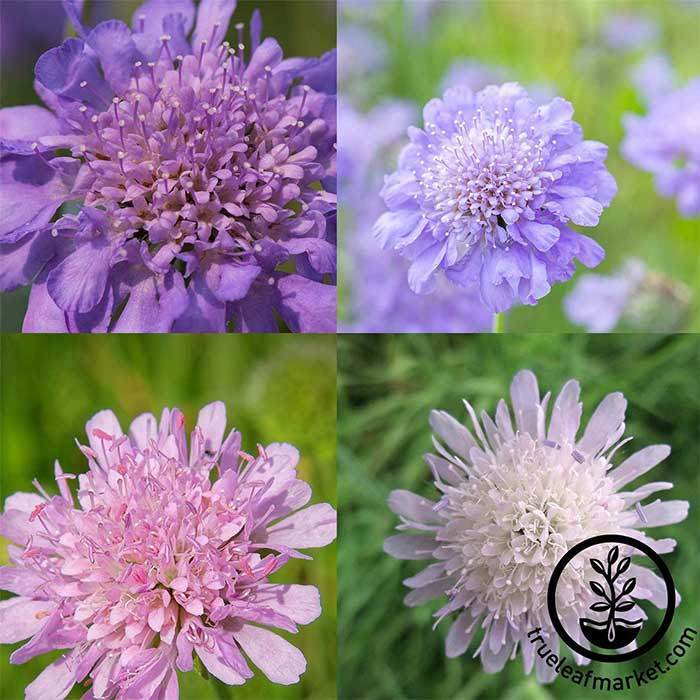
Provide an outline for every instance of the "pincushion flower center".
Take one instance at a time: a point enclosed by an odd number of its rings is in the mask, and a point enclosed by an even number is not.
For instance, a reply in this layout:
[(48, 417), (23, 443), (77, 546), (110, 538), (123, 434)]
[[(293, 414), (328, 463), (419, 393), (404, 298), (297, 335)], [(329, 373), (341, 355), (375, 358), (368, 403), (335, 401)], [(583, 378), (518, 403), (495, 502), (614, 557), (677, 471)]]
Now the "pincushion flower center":
[[(419, 179), (426, 201), (435, 212), (440, 223), (445, 226), (445, 236), (454, 236), (460, 241), (465, 241), (474, 230), (484, 229), (488, 231), (514, 223), (525, 211), (532, 200), (545, 191), (548, 175), (544, 170), (547, 144), (544, 140), (536, 136), (533, 126), (528, 131), (520, 129), (510, 116), (508, 107), (487, 114), (480, 108), (470, 121), (466, 121), (461, 111), (454, 122), (455, 130), (452, 136), (441, 145)], [(429, 125), (426, 130), (434, 137), (440, 133), (435, 125)]]
[[(79, 109), (84, 142), (73, 151), (92, 171), (85, 204), (104, 208), (115, 231), (122, 235), (131, 233), (151, 244), (200, 240), (209, 243), (227, 231), (234, 245), (228, 255), (249, 252), (259, 235), (245, 221), (256, 215), (269, 223), (279, 219), (278, 203), (272, 201), (281, 188), (290, 201), (300, 194), (306, 165), (314, 161), (317, 152), (312, 146), (290, 154), (290, 142), (302, 129), (307, 86), (297, 107), (287, 107), (285, 94), (273, 95), (271, 67), (265, 66), (263, 76), (250, 85), (245, 73), (244, 46), (239, 44), (238, 53), (226, 42), (209, 50), (204, 41), (198, 54), (172, 57), (168, 48), (169, 36), (162, 37), (166, 51), (157, 62), (135, 62), (129, 90), (114, 98), (106, 111), (92, 113), (84, 104)], [(288, 210), (283, 218), (294, 215)]]

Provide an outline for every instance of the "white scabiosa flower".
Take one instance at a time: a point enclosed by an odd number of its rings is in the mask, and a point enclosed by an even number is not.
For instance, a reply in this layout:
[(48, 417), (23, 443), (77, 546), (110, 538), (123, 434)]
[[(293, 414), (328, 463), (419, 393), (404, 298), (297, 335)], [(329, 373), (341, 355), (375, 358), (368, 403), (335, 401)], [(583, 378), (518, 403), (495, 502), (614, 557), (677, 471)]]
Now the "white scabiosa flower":
[[(463, 655), (481, 628), (485, 631), (476, 651), (486, 672), (497, 672), (521, 649), (526, 674), (535, 669), (539, 681), (548, 682), (556, 675), (526, 640), (527, 632), (538, 627), (554, 653), (560, 644), (547, 612), (547, 588), (556, 563), (577, 543), (599, 534), (628, 535), (651, 546), (658, 553), (671, 552), (676, 545), (673, 539), (652, 540), (641, 529), (683, 521), (688, 511), (687, 501), (654, 501), (641, 508), (640, 503), (655, 491), (672, 488), (671, 482), (655, 482), (630, 491), (628, 485), (670, 455), (668, 445), (647, 446), (614, 467), (613, 454), (631, 438), (623, 439), (626, 401), (622, 393), (612, 393), (603, 400), (578, 438), (582, 409), (579, 383), (572, 379), (564, 385), (547, 420), (548, 393), (542, 399), (534, 373), (521, 370), (512, 381), (511, 400), (515, 423), (504, 400), (499, 401), (494, 420), (483, 411), (479, 419), (471, 405), (465, 401), (474, 433), (442, 410), (430, 413), (434, 445), (439, 455), (425, 455), (441, 497), (434, 502), (400, 489), (391, 493), (388, 506), (401, 517), (400, 534), (387, 538), (383, 550), (398, 559), (431, 561), (426, 569), (403, 582), (411, 589), (404, 602), (411, 607), (446, 595), (446, 602), (435, 614), (437, 621), (457, 613), (446, 639), (447, 657)], [(588, 647), (576, 624), (594, 599), (589, 586), (588, 563), (566, 568), (557, 587), (557, 606), (563, 623), (581, 645)], [(666, 599), (663, 581), (649, 568), (632, 563), (626, 576), (637, 578), (633, 596), (664, 608)], [(580, 664), (588, 661), (574, 652), (573, 657)]]

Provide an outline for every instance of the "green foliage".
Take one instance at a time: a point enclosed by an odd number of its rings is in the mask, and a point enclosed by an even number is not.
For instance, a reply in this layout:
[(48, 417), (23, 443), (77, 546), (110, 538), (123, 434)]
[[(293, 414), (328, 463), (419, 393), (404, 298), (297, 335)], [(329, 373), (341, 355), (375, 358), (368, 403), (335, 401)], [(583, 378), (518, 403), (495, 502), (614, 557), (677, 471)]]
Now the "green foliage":
[[(436, 3), (433, 21), (426, 27), (414, 27), (409, 9), (410, 1), (393, 0), (377, 3), (370, 14), (355, 12), (388, 46), (388, 65), (363, 79), (363, 95), (367, 95), (366, 108), (389, 97), (410, 100), (421, 106), (440, 94), (440, 84), (452, 62), (464, 58), (503, 68), (507, 77), (524, 85), (548, 85), (574, 105), (576, 120), (582, 125), (585, 138), (605, 142), (609, 147), (608, 167), (618, 182), (619, 192), (595, 229), (579, 229), (598, 240), (606, 250), (606, 258), (596, 271), (609, 275), (630, 255), (642, 259), (648, 267), (690, 287), (691, 311), (680, 323), (680, 328), (700, 330), (700, 225), (697, 219), (682, 219), (673, 200), (661, 197), (655, 190), (652, 176), (633, 167), (622, 158), (619, 148), (624, 134), (622, 115), (645, 112), (630, 82), (630, 69), (653, 49), (620, 56), (600, 45), (600, 28), (611, 13), (628, 11), (646, 14), (659, 22), (662, 32), (659, 50), (668, 54), (682, 81), (697, 75), (697, 12), (675, 1), (639, 0), (493, 0), (466, 2)], [(580, 329), (567, 322), (561, 304), (576, 280), (557, 285), (536, 307), (522, 307), (509, 314), (506, 329), (515, 332), (565, 332)], [(665, 310), (650, 317), (648, 328), (655, 330), (675, 330), (678, 326)], [(348, 303), (347, 277), (341, 276), (341, 309)]]
[[(73, 439), (85, 440), (83, 425), (98, 409), (113, 408), (124, 428), (142, 411), (159, 414), (164, 406), (178, 406), (185, 412), (188, 429), (192, 429), (200, 406), (218, 398), (227, 404), (228, 426), (243, 431), (243, 449), (254, 453), (256, 443), (291, 442), (301, 449), (300, 473), (313, 486), (313, 502), (335, 502), (335, 441), (336, 425), (335, 338), (331, 336), (111, 336), (29, 336), (6, 335), (2, 337), (2, 399), (0, 403), (0, 497), (19, 491), (33, 491), (31, 481), (35, 476), (52, 494), (56, 492), (52, 476), (55, 457), (69, 473), (85, 471), (85, 462)], [(181, 674), (181, 698), (208, 698), (218, 697), (325, 700), (335, 696), (336, 582), (335, 546), (311, 552), (314, 561), (292, 561), (273, 577), (276, 581), (314, 584), (320, 588), (323, 611), (321, 618), (294, 635), (280, 633), (303, 650), (309, 665), (298, 686), (274, 686), (260, 673), (242, 688), (217, 690), (197, 673)], [(9, 666), (9, 653), (19, 645), (0, 647), (0, 698), (14, 700), (23, 697), (23, 689), (49, 662), (51, 655), (41, 656), (22, 666)], [(0, 543), (0, 564), (7, 562), (4, 543)], [(85, 689), (76, 689), (69, 698), (80, 698)]]
[[(700, 546), (697, 539), (700, 517), (694, 499), (700, 491), (700, 340), (697, 336), (575, 335), (386, 336), (340, 336), (339, 341), (339, 399), (338, 488), (341, 507), (339, 542), (339, 691), (341, 699), (386, 700), (460, 700), (582, 698), (582, 691), (562, 678), (550, 686), (539, 686), (533, 678), (524, 676), (520, 656), (497, 675), (485, 674), (469, 652), (457, 659), (447, 660), (443, 651), (449, 620), (432, 631), (433, 615), (440, 601), (410, 609), (401, 602), (408, 590), (400, 582), (423, 568), (423, 562), (399, 562), (382, 553), (382, 543), (398, 522), (385, 503), (391, 489), (407, 489), (434, 499), (430, 473), (420, 457), (432, 449), (427, 415), (432, 408), (446, 409), (459, 419), (465, 418), (462, 397), (493, 415), (498, 399), (508, 395), (510, 380), (518, 369), (530, 368), (537, 374), (542, 391), (556, 392), (572, 376), (581, 382), (585, 421), (601, 399), (611, 391), (622, 391), (628, 399), (627, 434), (636, 438), (617, 455), (619, 460), (644, 446), (661, 442), (672, 446), (672, 455), (647, 478), (675, 483), (667, 498), (691, 499), (690, 517), (683, 524), (653, 530), (654, 537), (672, 536), (679, 542), (675, 553), (665, 556), (683, 598), (669, 632), (659, 646), (641, 658), (621, 665), (592, 664), (597, 673), (623, 675), (650, 665), (673, 647), (686, 625), (697, 627), (700, 611), (697, 584), (700, 574)], [(634, 692), (634, 698), (696, 698), (698, 645), (664, 679)]]

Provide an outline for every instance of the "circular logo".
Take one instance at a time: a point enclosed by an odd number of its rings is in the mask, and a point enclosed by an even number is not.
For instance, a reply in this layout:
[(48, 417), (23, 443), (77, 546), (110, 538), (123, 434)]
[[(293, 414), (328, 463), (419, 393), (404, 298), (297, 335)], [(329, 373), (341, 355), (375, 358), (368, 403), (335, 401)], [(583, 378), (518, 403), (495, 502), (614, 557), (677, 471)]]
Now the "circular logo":
[[(659, 642), (671, 624), (675, 609), (675, 587), (669, 569), (659, 555), (647, 544), (627, 536), (611, 534), (591, 537), (572, 547), (558, 562), (550, 579), (547, 596), (548, 611), (553, 625), (559, 636), (569, 648), (588, 659), (606, 662), (622, 662), (644, 654)], [(595, 647), (613, 650), (610, 654), (586, 648), (573, 639), (563, 626), (556, 607), (556, 591), (561, 575), (574, 558), (589, 548), (606, 544), (612, 545), (603, 559), (590, 557), (589, 561), (594, 574), (586, 580), (597, 601), (588, 607), (592, 612), (603, 616), (598, 619), (585, 617), (579, 618), (579, 624), (582, 635)], [(636, 585), (636, 578), (625, 576), (631, 564), (631, 556), (620, 556), (619, 544), (628, 546), (641, 552), (652, 560), (662, 577), (666, 588), (666, 608), (662, 622), (650, 638), (634, 650), (618, 653), (614, 650), (625, 647), (635, 640), (643, 625), (642, 618), (634, 617), (635, 602), (631, 595)]]

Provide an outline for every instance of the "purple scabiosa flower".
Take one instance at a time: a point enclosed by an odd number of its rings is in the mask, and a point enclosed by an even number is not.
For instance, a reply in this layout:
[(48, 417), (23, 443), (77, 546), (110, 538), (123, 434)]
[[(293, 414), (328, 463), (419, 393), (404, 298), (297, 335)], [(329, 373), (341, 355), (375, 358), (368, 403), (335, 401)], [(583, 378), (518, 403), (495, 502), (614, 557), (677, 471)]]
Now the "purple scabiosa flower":
[(224, 404), (218, 401), (202, 408), (188, 448), (182, 412), (165, 409), (159, 422), (149, 413), (136, 418), (125, 435), (112, 411), (101, 411), (86, 424), (89, 446), (80, 446), (89, 463), (89, 472), (78, 475), (77, 503), (68, 485), (77, 476), (63, 472), (57, 461), (54, 471), (60, 495), (51, 496), (35, 481), (38, 494), (17, 493), (7, 498), (0, 520), (0, 533), (11, 541), (9, 566), (0, 568), (0, 587), (18, 595), (0, 603), (0, 643), (11, 643), (32, 638), (10, 656), (14, 664), (55, 649), (69, 650), (40, 674), (25, 690), (27, 700), (64, 699), (76, 683), (90, 682), (89, 697), (177, 700), (177, 671), (192, 671), (195, 659), (225, 684), (238, 685), (254, 676), (243, 654), (274, 683), (295, 684), (307, 666), (302, 653), (267, 627), (276, 627), (291, 632), (317, 618), (321, 611), (318, 591), (313, 585), (276, 585), (267, 579), (291, 558), (307, 558), (297, 550), (325, 546), (336, 538), (336, 513), (328, 503), (301, 508), (311, 499), (311, 487), (297, 478), (298, 451), (288, 443), (259, 446), (256, 457), (241, 451), (241, 434), (233, 430), (224, 441), (226, 414)]
[(442, 99), (431, 100), (423, 110), (425, 129), (409, 128), (410, 142), (400, 156), (398, 170), (386, 178), (382, 194), (388, 210), (377, 221), (373, 230), (382, 248), (392, 248), (413, 262), (408, 273), (409, 286), (419, 294), (433, 290), (439, 270), (453, 283), (467, 287), (478, 283), (483, 304), (500, 313), (517, 303), (534, 304), (549, 292), (552, 284), (572, 278), (575, 257), (591, 268), (601, 261), (605, 252), (595, 241), (571, 229), (568, 225), (595, 226), (616, 192), (616, 182), (604, 166), (608, 147), (596, 141), (583, 141), (581, 127), (572, 120), (573, 106), (559, 97), (538, 107), (523, 88), (513, 82), (489, 87), (475, 94), (466, 87), (447, 90)]
[(345, 276), (350, 288), (349, 307), (351, 321), (343, 327), (348, 332), (475, 332), (491, 330), (493, 314), (481, 303), (477, 289), (464, 290), (441, 279), (432, 295), (417, 295), (408, 286), (406, 279), (408, 263), (387, 251), (378, 251), (370, 233), (373, 222), (383, 209), (379, 193), (381, 173), (398, 148), (405, 130), (415, 116), (415, 105), (392, 100), (380, 103), (367, 113), (361, 113), (344, 100), (340, 100), (338, 112), (339, 131), (342, 147), (339, 152), (338, 170), (346, 225), (345, 251), (349, 259)]
[(618, 13), (610, 16), (606, 21), (602, 30), (602, 38), (607, 47), (615, 51), (627, 53), (647, 47), (656, 43), (660, 33), (658, 24), (650, 18), (640, 14), (628, 13)]
[[(673, 487), (669, 482), (655, 482), (630, 491), (628, 485), (667, 457), (671, 449), (664, 445), (647, 446), (614, 468), (612, 454), (629, 439), (623, 440), (626, 400), (620, 392), (608, 395), (596, 409), (581, 437), (577, 438), (581, 419), (580, 386), (574, 379), (566, 383), (555, 401), (548, 427), (546, 417), (549, 394), (541, 398), (536, 378), (529, 370), (517, 373), (511, 387), (514, 424), (505, 400), (499, 402), (494, 421), (484, 412), (479, 420), (470, 404), (465, 402), (475, 433), (443, 411), (432, 411), (430, 421), (438, 454), (425, 456), (440, 494), (435, 502), (406, 491), (392, 491), (388, 505), (401, 519), (400, 534), (387, 538), (384, 551), (399, 559), (426, 561), (427, 568), (403, 582), (411, 589), (404, 602), (411, 607), (447, 595), (447, 600), (434, 616), (439, 620), (458, 612), (445, 641), (448, 658), (463, 655), (481, 627), (485, 634), (476, 652), (486, 672), (499, 672), (521, 645), (525, 673), (535, 670), (539, 681), (552, 681), (557, 672), (536, 654), (524, 635), (534, 627), (540, 627), (548, 647), (557, 653), (559, 641), (548, 617), (546, 589), (555, 564), (573, 545), (593, 535), (617, 533), (635, 537), (662, 554), (673, 550), (674, 539), (652, 540), (642, 529), (679, 522), (687, 516), (687, 501), (653, 501), (640, 512), (640, 502), (656, 491)], [(559, 605), (563, 625), (584, 646), (577, 620), (587, 609), (592, 597), (582, 571), (564, 572), (556, 592), (567, 605)], [(666, 603), (664, 583), (648, 568), (633, 563), (628, 574), (637, 578), (636, 596), (662, 608)], [(588, 661), (574, 653), (577, 664)]]
[(662, 196), (675, 198), (678, 209), (685, 217), (700, 214), (700, 78), (694, 78), (682, 87), (654, 100), (645, 116), (627, 115), (623, 118), (626, 134), (621, 148), (624, 156), (633, 165), (654, 175), (657, 189)]
[(617, 328), (624, 330), (678, 332), (685, 321), (691, 294), (686, 286), (655, 271), (649, 270), (642, 261), (633, 258), (628, 260), (611, 275), (586, 274), (579, 277), (572, 290), (564, 299), (564, 310), (570, 321), (585, 328), (588, 332), (605, 333)]
[[(48, 107), (12, 107), (0, 111), (2, 206), (3, 289), (33, 283), (24, 331), (206, 332), (278, 330), (278, 315), (290, 330), (330, 332), (335, 329), (335, 286), (327, 283), (335, 278), (335, 52), (318, 59), (283, 59), (281, 48), (271, 37), (261, 41), (261, 15), (254, 13), (248, 42), (239, 23), (234, 44), (224, 40), (236, 0), (201, 0), (197, 13), (191, 0), (150, 0), (134, 13), (132, 30), (120, 21), (104, 21), (92, 29), (82, 26), (76, 4), (68, 0), (64, 4), (79, 36), (42, 55), (35, 68), (37, 91)], [(78, 203), (77, 211), (53, 217), (65, 201)]]

